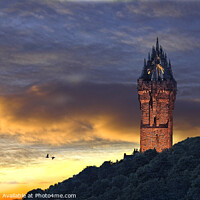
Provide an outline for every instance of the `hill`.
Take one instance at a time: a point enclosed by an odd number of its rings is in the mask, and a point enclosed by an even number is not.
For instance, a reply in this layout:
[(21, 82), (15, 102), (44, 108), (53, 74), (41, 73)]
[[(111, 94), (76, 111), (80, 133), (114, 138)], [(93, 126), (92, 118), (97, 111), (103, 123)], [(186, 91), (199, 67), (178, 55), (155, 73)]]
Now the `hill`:
[[(200, 200), (200, 137), (193, 138), (189, 138), (176, 144), (171, 148), (160, 153), (156, 152), (156, 150), (149, 150), (143, 153), (136, 153), (132, 156), (128, 156), (124, 159), (118, 162), (114, 163), (107, 161), (103, 163), (100, 167), (92, 166), (86, 168), (78, 174), (60, 183), (54, 185), (45, 190), (38, 189), (30, 191), (28, 194), (34, 194), (33, 197), (37, 194), (76, 194), (76, 199), (83, 200), (153, 200)], [(40, 199), (38, 198), (26, 198), (26, 200), (31, 199)], [(50, 198), (53, 199), (60, 199), (58, 198)]]

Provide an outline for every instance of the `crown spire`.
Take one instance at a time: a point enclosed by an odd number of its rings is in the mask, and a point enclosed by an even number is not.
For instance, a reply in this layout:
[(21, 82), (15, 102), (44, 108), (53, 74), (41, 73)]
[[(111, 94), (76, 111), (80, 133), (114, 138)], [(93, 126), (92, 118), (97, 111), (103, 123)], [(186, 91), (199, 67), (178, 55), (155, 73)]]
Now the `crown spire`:
[(146, 59), (144, 57), (144, 67), (146, 67)]
[(162, 47), (159, 43), (158, 37), (157, 36), (156, 45), (157, 46), (153, 46), (152, 49), (152, 54), (148, 53), (148, 59), (146, 60), (144, 60), (144, 65), (141, 76), (139, 76), (145, 80), (151, 81), (149, 80), (156, 81), (161, 81), (171, 79), (173, 79), (172, 69), (171, 68), (171, 64), (170, 59), (168, 62), (167, 56)]
[(159, 41), (157, 36), (156, 47), (156, 51), (159, 51)]
[(141, 77), (147, 77), (147, 65), (145, 57), (144, 60), (144, 65), (141, 75)]
[(169, 67), (171, 67), (171, 62), (169, 58)]

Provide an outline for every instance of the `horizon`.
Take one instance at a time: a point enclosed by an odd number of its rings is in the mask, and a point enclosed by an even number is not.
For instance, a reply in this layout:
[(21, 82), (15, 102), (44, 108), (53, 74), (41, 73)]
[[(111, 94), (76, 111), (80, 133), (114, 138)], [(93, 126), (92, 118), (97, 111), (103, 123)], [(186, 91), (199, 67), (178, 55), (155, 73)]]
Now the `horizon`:
[[(178, 90), (175, 103), (174, 118), (173, 144), (190, 137), (199, 136), (200, 100), (199, 60), (200, 48), (200, 24), (199, 20), (200, 2), (191, 2), (183, 1), (167, 2), (155, 1), (151, 2), (139, 1), (80, 2), (64, 1), (57, 0), (49, 1), (44, 0), (30, 1), (20, 0), (10, 1), (2, 0), (0, 4), (0, 13), (1, 17), (0, 26), (0, 63), (1, 67), (0, 78), (0, 115), (1, 119), (0, 128), (1, 155), (0, 194), (23, 193), (35, 188), (44, 188), (73, 176), (89, 165), (100, 165), (107, 160), (115, 161), (123, 158), (123, 153), (131, 154), (135, 148), (139, 148), (140, 120), (140, 113), (137, 89), (137, 80), (141, 74), (144, 61), (158, 37), (160, 43), (171, 62), (173, 74), (177, 82)], [(56, 158), (52, 160), (45, 158), (48, 153)]]

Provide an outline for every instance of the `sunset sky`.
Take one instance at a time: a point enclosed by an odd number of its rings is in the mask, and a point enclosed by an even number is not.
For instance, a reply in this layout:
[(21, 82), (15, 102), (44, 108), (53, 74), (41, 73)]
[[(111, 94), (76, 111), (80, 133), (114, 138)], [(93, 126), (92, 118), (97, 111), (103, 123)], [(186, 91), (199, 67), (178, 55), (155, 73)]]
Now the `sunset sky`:
[[(178, 85), (178, 91), (174, 115), (174, 143), (189, 137), (200, 135), (200, 63), (200, 2), (194, 1), (154, 1), (150, 3), (146, 1), (121, 2), (117, 1), (91, 1), (43, 0), (0, 0), (0, 7), (0, 152), (0, 194), (7, 193), (24, 193), (33, 188), (44, 188), (68, 178), (79, 172), (88, 165), (100, 165), (103, 161), (121, 159), (124, 152), (129, 153), (139, 146), (140, 113), (136, 87), (136, 82), (141, 73), (144, 59), (155, 43), (157, 35), (160, 42), (171, 61), (173, 73)], [(56, 157), (53, 161), (45, 158), (47, 153)]]

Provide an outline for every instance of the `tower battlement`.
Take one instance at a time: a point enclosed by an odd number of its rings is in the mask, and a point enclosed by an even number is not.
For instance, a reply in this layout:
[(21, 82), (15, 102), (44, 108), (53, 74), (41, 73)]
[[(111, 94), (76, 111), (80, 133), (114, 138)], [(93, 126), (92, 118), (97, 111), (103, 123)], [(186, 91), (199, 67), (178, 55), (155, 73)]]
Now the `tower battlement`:
[(140, 147), (141, 151), (146, 151), (146, 150), (155, 148), (156, 150), (160, 152), (163, 150), (172, 146), (173, 128), (173, 113), (175, 100), (177, 89), (177, 84), (173, 76), (170, 61), (167, 61), (167, 56), (164, 52), (157, 39), (156, 46), (152, 48), (152, 54), (149, 53), (148, 57), (148, 61), (144, 60), (144, 65), (142, 73), (138, 80), (138, 87), (137, 85), (138, 92), (138, 96), (140, 104), (141, 115), (140, 136)]
[(174, 80), (170, 80), (154, 81), (146, 81), (140, 78), (138, 80), (138, 85), (137, 87), (138, 91), (149, 90), (147, 91), (153, 90), (151, 91), (156, 90), (162, 90), (169, 91), (174, 90), (175, 94), (177, 89), (176, 90), (177, 85), (175, 81)]

